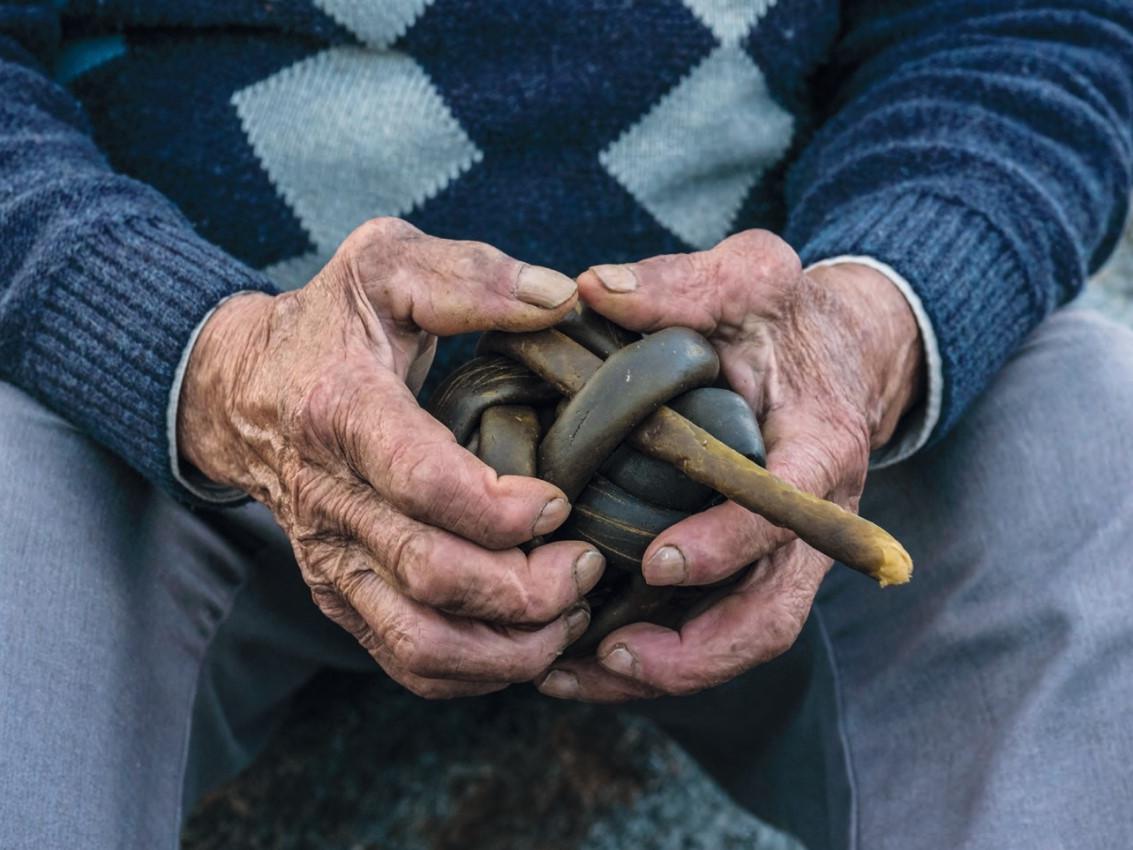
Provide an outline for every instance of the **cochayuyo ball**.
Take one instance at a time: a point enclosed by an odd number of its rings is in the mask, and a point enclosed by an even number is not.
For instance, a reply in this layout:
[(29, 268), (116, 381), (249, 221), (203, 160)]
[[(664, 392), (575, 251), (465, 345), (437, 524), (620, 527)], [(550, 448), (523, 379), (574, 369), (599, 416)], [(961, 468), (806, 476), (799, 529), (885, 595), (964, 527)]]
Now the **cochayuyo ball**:
[(539, 477), (558, 486), (573, 504), (570, 519), (546, 540), (573, 539), (591, 543), (607, 558), (607, 572), (587, 597), (592, 614), (589, 630), (567, 652), (576, 655), (591, 654), (605, 635), (622, 626), (639, 620), (675, 627), (723, 593), (743, 572), (726, 582), (703, 588), (650, 587), (641, 575), (641, 556), (657, 534), (690, 514), (730, 498), (793, 530), (809, 544), (886, 584), (903, 583), (912, 571), (908, 555), (886, 532), (826, 501), (801, 493), (763, 470), (764, 448), (758, 424), (748, 404), (720, 380), (718, 355), (706, 338), (686, 328), (669, 328), (641, 337), (590, 311), (577, 309), (553, 329), (523, 334), (487, 333), (480, 339), (476, 357), (451, 374), (432, 396), (429, 411), (454, 432), (456, 439), (499, 473)]

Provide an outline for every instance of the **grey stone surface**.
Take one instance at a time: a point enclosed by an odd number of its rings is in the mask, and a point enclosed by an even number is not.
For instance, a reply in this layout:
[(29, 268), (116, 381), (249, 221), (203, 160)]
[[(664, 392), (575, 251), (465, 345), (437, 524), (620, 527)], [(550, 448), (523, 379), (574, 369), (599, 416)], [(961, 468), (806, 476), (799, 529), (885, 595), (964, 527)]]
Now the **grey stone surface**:
[[(799, 850), (797, 842), (767, 827), (730, 801), (681, 750), (650, 725), (589, 706), (555, 703), (525, 689), (485, 698), (444, 703), (423, 703), (376, 678), (321, 678), (302, 695), (291, 718), (267, 753), (242, 776), (201, 803), (185, 827), (183, 850), (231, 848), (294, 850), (531, 850), (729, 850)], [(1120, 249), (1090, 283), (1080, 301), (1133, 327), (1133, 228), (1129, 228)]]
[(203, 801), (185, 826), (184, 850), (301, 850), (576, 850), (800, 850), (796, 842), (764, 825), (730, 801), (683, 752), (647, 722), (592, 706), (554, 702), (525, 687), (484, 698), (425, 703), (377, 677), (323, 676), (306, 690), (269, 751), (236, 781)]

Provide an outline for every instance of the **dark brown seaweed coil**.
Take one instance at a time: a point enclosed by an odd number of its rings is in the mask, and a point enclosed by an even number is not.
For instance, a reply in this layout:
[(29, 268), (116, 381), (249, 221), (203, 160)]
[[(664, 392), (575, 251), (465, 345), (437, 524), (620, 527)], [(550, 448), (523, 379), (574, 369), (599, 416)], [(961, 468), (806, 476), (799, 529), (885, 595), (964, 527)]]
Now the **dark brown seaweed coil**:
[[(574, 539), (590, 542), (606, 557), (608, 567), (601, 581), (587, 597), (592, 613), (590, 628), (568, 651), (576, 655), (592, 653), (604, 636), (628, 622), (647, 621), (671, 626), (721, 588), (650, 588), (641, 577), (641, 557), (649, 544), (663, 529), (723, 499), (714, 490), (689, 478), (671, 464), (640, 453), (626, 442), (632, 431), (665, 404), (755, 463), (764, 464), (764, 449), (757, 421), (743, 397), (717, 384), (719, 365), (715, 350), (702, 336), (685, 328), (669, 328), (641, 338), (588, 311), (576, 311), (553, 330), (534, 335), (485, 334), (477, 356), (452, 374), (434, 394), (429, 411), (453, 431), (458, 440), (501, 474), (535, 475), (557, 485), (573, 503), (571, 517), (547, 540)], [(589, 377), (564, 378), (580, 345), (604, 361)], [(559, 380), (549, 381), (531, 369), (558, 369)], [(529, 357), (531, 344), (539, 345), (539, 363)]]

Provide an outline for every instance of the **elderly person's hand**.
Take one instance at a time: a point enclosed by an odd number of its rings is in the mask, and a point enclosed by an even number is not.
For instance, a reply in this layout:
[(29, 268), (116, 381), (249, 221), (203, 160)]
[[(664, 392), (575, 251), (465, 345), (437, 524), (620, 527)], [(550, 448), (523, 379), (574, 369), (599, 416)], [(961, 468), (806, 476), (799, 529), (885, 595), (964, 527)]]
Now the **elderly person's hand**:
[(525, 553), (516, 546), (561, 525), (570, 510), (561, 490), (539, 479), (498, 475), (455, 442), (451, 433), (419, 407), (413, 394), (430, 366), (437, 336), (491, 329), (526, 331), (553, 325), (577, 301), (574, 281), (552, 270), (523, 264), (486, 245), (432, 238), (399, 219), (378, 219), (356, 229), (321, 273), (301, 290), (276, 296), (242, 294), (222, 304), (206, 324), (190, 358), (179, 407), (178, 440), (183, 457), (214, 481), (239, 487), (269, 507), (290, 538), (302, 572), (321, 611), (350, 631), (392, 677), (421, 696), (480, 694), (534, 678), (589, 624), (582, 596), (597, 582), (604, 564), (599, 553), (581, 542), (558, 542)]
[[(704, 333), (717, 347), (726, 379), (751, 405), (763, 426), (769, 470), (800, 488), (856, 511), (866, 476), (870, 452), (890, 439), (900, 418), (921, 394), (923, 356), (916, 320), (903, 295), (885, 276), (864, 265), (836, 265), (803, 272), (794, 250), (769, 231), (743, 231), (702, 253), (656, 257), (633, 265), (595, 267), (578, 279), (582, 298), (602, 314), (631, 329), (647, 332), (678, 324)], [(538, 683), (542, 692), (553, 696), (601, 701), (693, 692), (729, 679), (788, 650), (800, 631), (831, 560), (754, 514), (729, 501), (667, 528), (647, 549), (643, 562), (644, 577), (652, 585), (707, 585), (755, 565), (725, 597), (675, 631), (644, 622), (612, 632), (598, 648), (597, 659), (561, 661)]]

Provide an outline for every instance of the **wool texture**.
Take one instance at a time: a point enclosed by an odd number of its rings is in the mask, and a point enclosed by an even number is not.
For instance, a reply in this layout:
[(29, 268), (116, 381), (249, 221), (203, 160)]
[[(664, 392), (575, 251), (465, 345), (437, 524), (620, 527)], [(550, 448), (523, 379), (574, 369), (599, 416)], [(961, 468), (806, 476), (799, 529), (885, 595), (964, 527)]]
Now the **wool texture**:
[[(166, 416), (175, 373), (194, 327), (226, 295), (303, 285), (353, 227), (376, 215), (398, 215), (437, 236), (484, 240), (523, 260), (575, 274), (592, 264), (702, 248), (735, 231), (762, 226), (783, 234), (807, 263), (839, 255), (869, 256), (894, 268), (915, 290), (933, 324), (942, 364), (943, 400), (934, 440), (945, 435), (1032, 328), (1075, 293), (1112, 249), (1122, 229), (1133, 174), (1133, 7), (1125, 0), (905, 0), (898, 2), (815, 0), (382, 0), (84, 0), (0, 2), (0, 376), (59, 412), (171, 494), (193, 501), (172, 474)], [(443, 341), (431, 383), (471, 353), (469, 338)]]

